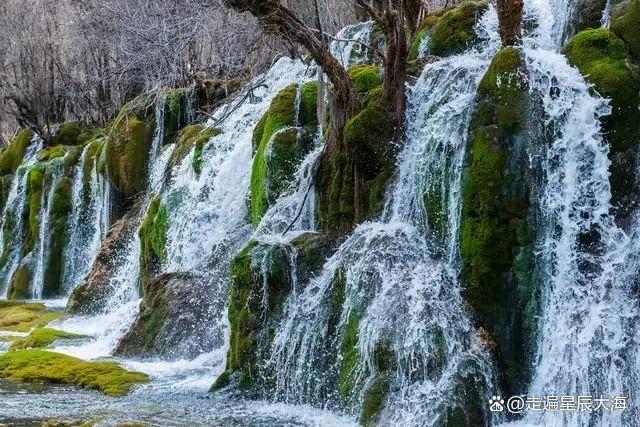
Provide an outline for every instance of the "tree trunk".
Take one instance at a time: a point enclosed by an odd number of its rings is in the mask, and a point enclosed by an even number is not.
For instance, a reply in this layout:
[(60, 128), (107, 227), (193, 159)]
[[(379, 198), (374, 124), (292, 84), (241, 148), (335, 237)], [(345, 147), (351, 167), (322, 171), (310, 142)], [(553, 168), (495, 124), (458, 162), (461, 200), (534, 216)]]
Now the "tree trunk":
[(499, 17), (499, 28), (503, 47), (512, 46), (520, 44), (521, 38), (521, 25), (523, 4), (523, 0), (497, 0), (498, 13)]

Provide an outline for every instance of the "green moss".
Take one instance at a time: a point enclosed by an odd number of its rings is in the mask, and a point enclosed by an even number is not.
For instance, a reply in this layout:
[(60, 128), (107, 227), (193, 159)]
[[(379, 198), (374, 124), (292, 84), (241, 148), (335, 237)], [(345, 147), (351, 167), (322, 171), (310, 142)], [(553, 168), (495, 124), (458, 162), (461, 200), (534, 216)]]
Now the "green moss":
[(526, 276), (513, 277), (517, 266), (517, 253), (533, 251), (524, 237), (529, 207), (529, 189), (531, 184), (527, 182), (528, 160), (522, 134), (524, 123), (527, 90), (524, 77), (523, 64), (517, 49), (507, 48), (498, 52), (480, 84), (476, 107), (470, 128), (470, 141), (467, 150), (463, 187), (460, 245), (466, 299), (474, 310), (479, 323), (492, 333), (501, 350), (501, 363), (507, 368), (506, 381), (512, 391), (523, 385), (529, 373), (529, 364), (523, 361), (531, 352), (530, 332), (522, 328), (524, 308), (530, 301), (537, 307), (536, 283), (523, 280)]
[(228, 315), (231, 328), (230, 345), (227, 356), (226, 372), (216, 383), (221, 388), (233, 378), (237, 378), (238, 389), (247, 390), (255, 388), (258, 382), (267, 388), (271, 374), (262, 368), (265, 349), (270, 346), (279, 323), (285, 301), (291, 290), (289, 255), (286, 248), (281, 245), (269, 245), (252, 242), (237, 254), (230, 266), (230, 297), (228, 309)]
[(428, 15), (422, 22), (416, 33), (411, 45), (408, 58), (411, 62), (412, 61), (418, 58), (419, 51), (425, 37), (430, 37), (432, 31), (434, 27), (437, 23), (442, 15), (448, 11), (447, 9), (443, 9)]
[(16, 338), (11, 345), (10, 350), (21, 350), (33, 348), (45, 348), (52, 344), (59, 339), (78, 339), (83, 338), (83, 336), (49, 328), (40, 328), (32, 330), (26, 337)]
[(387, 182), (392, 175), (395, 165), (396, 145), (391, 142), (394, 130), (393, 113), (380, 101), (372, 101), (359, 113), (347, 122), (343, 133), (344, 147), (324, 159), (320, 171), (319, 202), (320, 216), (323, 230), (336, 234), (342, 234), (350, 231), (353, 225), (374, 216), (381, 211)]
[(640, 0), (626, 0), (614, 6), (612, 11), (611, 24), (611, 30), (626, 43), (630, 55), (636, 62), (640, 61)]
[(141, 111), (127, 105), (122, 110), (114, 122), (109, 126), (105, 152), (106, 165), (109, 178), (116, 188), (126, 197), (131, 197), (145, 189), (149, 153), (155, 128), (155, 120), (151, 114), (146, 115)]
[(148, 382), (149, 378), (145, 374), (127, 371), (114, 363), (108, 362), (87, 362), (67, 355), (41, 350), (19, 350), (0, 355), (0, 377), (29, 382), (44, 382), (74, 385), (98, 390), (109, 396), (123, 396), (130, 392), (135, 385)]
[(60, 125), (52, 137), (49, 145), (52, 146), (64, 145), (65, 146), (82, 145), (93, 138), (94, 132), (91, 128), (84, 127), (77, 123), (73, 122), (68, 122)]
[(10, 280), (7, 296), (10, 299), (27, 299), (31, 297), (31, 285), (32, 273), (28, 265), (22, 265), (14, 272)]
[[(273, 100), (269, 109), (254, 129), (253, 140), (257, 144), (252, 167), (250, 194), (250, 213), (253, 225), (257, 226), (267, 209), (287, 187), (291, 180), (299, 161), (311, 148), (313, 144), (312, 136), (316, 132), (317, 123), (315, 102), (317, 102), (317, 85), (309, 84), (300, 88), (300, 107), (298, 120), (296, 124), (296, 99), (298, 95), (298, 89), (297, 85), (291, 85), (282, 90)], [(295, 128), (299, 125), (302, 129)]]
[(13, 179), (13, 175), (5, 175), (0, 177), (0, 212), (4, 212), (4, 209), (10, 192), (11, 186)]
[(390, 385), (387, 379), (377, 376), (372, 382), (366, 390), (363, 398), (362, 411), (360, 421), (361, 425), (366, 426), (374, 425), (377, 416), (381, 410)]
[(40, 211), (44, 186), (44, 171), (41, 165), (36, 165), (29, 170), (27, 180), (27, 207), (26, 211), (28, 227), (24, 248), (26, 254), (35, 248), (36, 242), (39, 237), (40, 219)]
[(64, 273), (64, 254), (68, 241), (68, 222), (72, 209), (72, 184), (70, 178), (64, 178), (55, 186), (50, 213), (50, 219), (51, 235), (45, 238), (50, 238), (50, 247), (49, 257), (45, 272), (43, 288), (43, 298), (49, 298), (61, 295), (65, 291), (62, 287), (62, 281)]
[(62, 316), (62, 313), (54, 312), (48, 312), (46, 307), (42, 304), (38, 303), (24, 303), (12, 301), (0, 301), (0, 330), (16, 332), (29, 332), (32, 328), (41, 327)]
[(439, 56), (447, 56), (463, 52), (476, 40), (475, 25), (480, 17), (486, 10), (488, 6), (486, 1), (467, 1), (459, 6), (443, 14), (434, 27), (429, 39), (429, 52), (434, 55)]
[(348, 406), (353, 396), (353, 391), (356, 380), (356, 371), (360, 356), (358, 345), (358, 340), (360, 317), (354, 313), (350, 313), (344, 329), (340, 346), (340, 351), (341, 355), (339, 367), (339, 390), (341, 401), (344, 406)]
[(611, 99), (612, 115), (604, 120), (606, 129), (610, 134), (611, 145), (614, 151), (619, 151), (636, 144), (639, 132), (640, 114), (638, 107), (640, 103), (640, 75), (626, 66), (626, 49), (624, 43), (608, 30), (603, 28), (594, 30), (586, 30), (576, 35), (566, 47), (564, 51), (572, 65), (576, 66), (602, 96)]
[(169, 224), (168, 221), (168, 214), (166, 208), (161, 202), (161, 198), (157, 197), (152, 200), (148, 208), (147, 214), (140, 228), (139, 232), (141, 248), (141, 267), (143, 272), (141, 275), (141, 290), (144, 292), (149, 278), (158, 273), (162, 263), (166, 260), (167, 255), (166, 248), (166, 236)]
[(182, 128), (177, 138), (176, 147), (173, 152), (170, 159), (169, 164), (173, 166), (177, 165), (194, 149), (194, 154), (192, 162), (192, 166), (195, 172), (199, 174), (201, 170), (202, 162), (201, 156), (203, 148), (210, 139), (220, 134), (220, 130), (216, 128), (210, 127), (206, 128), (203, 124), (192, 124)]
[(637, 70), (627, 66), (626, 58), (627, 52), (624, 42), (607, 29), (601, 28), (594, 30), (588, 30), (578, 33), (566, 47), (564, 51), (572, 65), (576, 66), (579, 70), (603, 97), (610, 99), (611, 115), (604, 117), (602, 123), (605, 136), (611, 147), (610, 158), (612, 162), (610, 179), (612, 190), (612, 202), (617, 220), (629, 214), (635, 204), (634, 200), (637, 193), (635, 171), (635, 150), (640, 139), (640, 76)]
[(362, 93), (368, 92), (382, 84), (382, 72), (379, 67), (367, 65), (357, 65), (349, 68), (348, 73), (352, 81), (357, 92)]
[(164, 138), (163, 145), (174, 142), (176, 139), (180, 130), (186, 123), (186, 104), (184, 89), (179, 88), (166, 91), (166, 98), (164, 116)]
[(13, 174), (22, 162), (25, 153), (33, 137), (33, 132), (29, 130), (23, 129), (16, 136), (13, 140), (0, 154), (0, 175), (4, 175)]

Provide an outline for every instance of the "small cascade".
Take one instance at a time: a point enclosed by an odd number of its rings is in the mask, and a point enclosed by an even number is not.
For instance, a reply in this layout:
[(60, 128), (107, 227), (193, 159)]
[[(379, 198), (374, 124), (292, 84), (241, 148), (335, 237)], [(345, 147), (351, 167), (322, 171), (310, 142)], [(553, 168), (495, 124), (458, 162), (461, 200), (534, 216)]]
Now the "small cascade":
[(373, 21), (366, 22), (348, 26), (341, 30), (336, 34), (335, 39), (331, 44), (330, 49), (331, 53), (345, 66), (357, 65), (369, 61), (370, 48), (371, 38), (374, 25)]
[(42, 140), (35, 134), (26, 152), (22, 163), (17, 169), (11, 184), (10, 190), (1, 220), (0, 247), (1, 252), (0, 263), (0, 283), (4, 284), (3, 295), (6, 298), (10, 280), (17, 268), (23, 255), (24, 225), (23, 218), (27, 204), (27, 194), (28, 174), (30, 170), (37, 162), (37, 154), (42, 148)]
[(98, 156), (90, 156), (91, 145), (87, 145), (84, 149), (74, 173), (75, 178), (73, 183), (72, 192), (73, 205), (69, 223), (69, 237), (64, 256), (65, 266), (64, 265), (63, 289), (69, 292), (87, 276), (108, 230), (109, 218), (109, 199), (108, 194), (109, 184), (107, 178), (98, 172)]
[(57, 158), (48, 162), (44, 172), (45, 176), (41, 201), (40, 202), (40, 210), (38, 214), (39, 224), (39, 228), (37, 244), (35, 251), (36, 255), (32, 284), (32, 298), (40, 300), (43, 296), (45, 271), (46, 271), (48, 264), (50, 252), (51, 220), (51, 215), (56, 188), (63, 177), (64, 169), (64, 157)]

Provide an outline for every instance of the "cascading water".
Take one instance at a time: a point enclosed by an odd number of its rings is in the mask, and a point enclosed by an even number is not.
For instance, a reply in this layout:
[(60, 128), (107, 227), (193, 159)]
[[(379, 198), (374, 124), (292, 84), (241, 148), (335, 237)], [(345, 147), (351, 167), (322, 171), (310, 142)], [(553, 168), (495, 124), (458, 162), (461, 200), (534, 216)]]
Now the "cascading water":
[[(617, 227), (611, 214), (609, 174), (609, 146), (603, 138), (599, 119), (611, 112), (606, 100), (591, 92), (583, 77), (557, 51), (562, 47), (560, 29), (566, 26), (570, 16), (564, 9), (548, 2), (525, 2), (525, 16), (534, 16), (542, 29), (535, 31), (523, 40), (532, 97), (541, 100), (546, 128), (554, 129), (543, 164), (545, 182), (539, 196), (545, 221), (538, 263), (543, 266), (543, 295), (538, 348), (534, 374), (528, 395), (534, 396), (563, 395), (610, 399), (615, 396), (626, 396), (631, 407), (624, 411), (580, 411), (528, 412), (523, 422), (538, 425), (606, 426), (635, 425), (640, 421), (637, 392), (638, 388), (639, 350), (637, 339), (640, 324), (637, 302), (630, 285), (637, 277), (637, 245), (624, 231)], [(638, 233), (633, 225), (631, 235)]]
[[(65, 261), (63, 283), (63, 289), (68, 292), (89, 274), (92, 265), (99, 250), (102, 241), (106, 236), (109, 221), (108, 212), (108, 180), (98, 172), (98, 157), (88, 155), (92, 148), (89, 144), (84, 149), (74, 173), (75, 178), (72, 189), (72, 195), (73, 205), (69, 223), (69, 238), (64, 257)], [(92, 144), (103, 144), (102, 139)]]
[[(380, 423), (418, 425), (430, 419), (434, 423), (446, 415), (445, 400), (454, 407), (470, 389), (460, 393), (460, 384), (467, 375), (476, 378), (476, 392), (483, 396), (492, 393), (494, 381), (490, 358), (475, 333), (464, 308), (456, 275), (457, 267), (453, 248), (457, 241), (460, 177), (468, 124), (478, 83), (497, 48), (496, 13), (492, 8), (479, 25), (478, 32), (487, 42), (483, 49), (440, 61), (426, 67), (418, 82), (409, 90), (407, 116), (407, 139), (398, 163), (400, 172), (384, 211), (383, 222), (360, 225), (327, 262), (318, 276), (297, 286), (298, 278), (292, 276), (293, 290), (285, 305), (282, 323), (277, 330), (267, 363), (275, 376), (277, 398), (284, 401), (334, 406), (340, 398), (336, 386), (340, 381), (332, 372), (339, 370), (340, 360), (350, 357), (341, 350), (338, 338), (329, 333), (331, 323), (337, 320), (341, 336), (356, 327), (358, 363), (351, 375), (356, 396), (349, 396), (354, 407), (361, 405), (366, 389), (377, 382), (381, 373), (376, 361), (382, 348), (391, 353), (397, 364), (391, 380), (389, 404), (382, 412)], [(312, 230), (313, 221), (298, 221), (284, 239), (279, 234), (301, 208), (320, 150), (316, 149), (300, 166), (297, 177), (298, 186), (278, 201), (266, 214), (254, 238), (265, 243), (286, 243), (302, 232)], [(432, 237), (422, 197), (431, 184), (442, 192), (448, 232), (444, 248), (453, 254), (443, 261), (439, 242)], [(337, 319), (333, 320), (331, 310), (336, 293), (344, 292)]]
[(28, 176), (30, 170), (37, 163), (37, 154), (42, 148), (42, 140), (35, 134), (26, 152), (22, 163), (16, 171), (11, 184), (10, 190), (1, 220), (0, 247), (2, 254), (0, 260), (0, 283), (4, 283), (3, 296), (6, 297), (9, 286), (9, 281), (18, 267), (22, 256), (23, 244), (23, 223), (22, 219), (27, 206)]

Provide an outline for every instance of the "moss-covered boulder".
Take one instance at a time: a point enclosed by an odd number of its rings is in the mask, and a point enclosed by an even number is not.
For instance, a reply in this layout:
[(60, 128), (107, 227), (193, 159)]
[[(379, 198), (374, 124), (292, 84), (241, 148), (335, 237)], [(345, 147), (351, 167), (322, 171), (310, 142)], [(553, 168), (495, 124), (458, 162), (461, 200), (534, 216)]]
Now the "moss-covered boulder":
[(0, 176), (9, 175), (14, 173), (22, 162), (27, 148), (31, 143), (33, 136), (33, 132), (29, 130), (23, 129), (16, 136), (0, 154)]
[(10, 350), (22, 350), (34, 348), (44, 348), (49, 346), (58, 340), (67, 339), (78, 339), (85, 338), (81, 335), (75, 334), (49, 328), (38, 328), (31, 331), (27, 336), (14, 339), (10, 347)]
[(62, 282), (64, 273), (64, 252), (68, 242), (68, 233), (69, 219), (72, 209), (72, 181), (68, 178), (62, 178), (55, 187), (50, 209), (50, 235), (44, 237), (49, 239), (49, 256), (45, 271), (43, 287), (43, 298), (50, 298), (62, 295), (65, 291), (62, 286)]
[(147, 210), (147, 214), (140, 228), (139, 233), (141, 249), (140, 259), (141, 265), (141, 278), (140, 283), (141, 289), (141, 293), (144, 294), (148, 280), (158, 273), (162, 264), (166, 259), (166, 234), (169, 226), (168, 219), (168, 214), (166, 208), (159, 197), (155, 197), (151, 202)]
[(479, 86), (475, 111), (470, 127), (463, 181), (460, 250), (463, 263), (464, 295), (475, 313), (477, 321), (492, 334), (499, 347), (499, 363), (504, 368), (505, 388), (510, 393), (522, 392), (530, 373), (530, 360), (536, 327), (535, 322), (538, 303), (537, 285), (533, 277), (533, 251), (531, 238), (529, 162), (525, 145), (525, 121), (527, 102), (527, 90), (524, 65), (519, 51), (513, 48), (506, 48), (497, 53)]
[(4, 301), (0, 300), (0, 330), (15, 332), (28, 332), (34, 328), (42, 327), (54, 320), (61, 317), (62, 313), (50, 311), (42, 303), (25, 303), (14, 301)]
[(43, 196), (45, 176), (45, 167), (39, 164), (28, 170), (27, 185), (27, 205), (25, 210), (27, 229), (23, 252), (27, 253), (31, 251), (35, 248), (39, 236), (40, 222), (40, 213)]
[(11, 351), (0, 356), (0, 378), (4, 378), (29, 382), (46, 382), (50, 383), (74, 385), (90, 389), (98, 390), (109, 396), (122, 396), (128, 394), (135, 385), (150, 381), (147, 375), (141, 373), (128, 371), (111, 362), (88, 362), (70, 356), (43, 350), (25, 350)]
[(50, 146), (55, 146), (62, 145), (67, 146), (82, 145), (94, 137), (94, 130), (88, 127), (75, 122), (67, 122), (54, 127), (53, 134), (48, 144)]
[(203, 353), (209, 352), (224, 345), (225, 335), (222, 329), (214, 326), (222, 323), (227, 301), (226, 295), (217, 299), (217, 295), (208, 296), (216, 291), (208, 291), (212, 288), (211, 278), (185, 273), (169, 273), (160, 275), (149, 282), (138, 314), (128, 331), (119, 341), (114, 352), (117, 356), (136, 357), (186, 358), (191, 359)]
[(291, 182), (297, 166), (302, 158), (309, 152), (313, 145), (318, 123), (316, 115), (317, 103), (317, 84), (313, 82), (299, 87), (295, 85), (291, 85), (282, 90), (273, 100), (269, 109), (263, 116), (254, 130), (253, 137), (253, 147), (255, 151), (252, 169), (250, 195), (250, 212), (253, 225), (257, 226), (270, 205), (286, 190)]
[(213, 127), (206, 127), (201, 123), (184, 126), (177, 137), (176, 147), (171, 155), (169, 163), (172, 168), (181, 163), (186, 156), (193, 150), (192, 167), (196, 174), (200, 173), (202, 165), (202, 161), (201, 157), (203, 148), (211, 138), (220, 134), (220, 130)]
[(619, 37), (625, 41), (631, 60), (637, 63), (640, 62), (640, 0), (626, 0), (619, 3), (612, 7), (611, 26), (611, 30)]
[(227, 357), (226, 370), (216, 381), (212, 388), (217, 389), (232, 383), (241, 390), (247, 391), (272, 386), (271, 381), (273, 374), (265, 366), (265, 359), (281, 319), (284, 304), (292, 289), (291, 271), (293, 258), (298, 272), (307, 277), (320, 271), (334, 244), (333, 239), (325, 235), (310, 233), (298, 237), (290, 245), (282, 244), (271, 244), (252, 242), (236, 255), (230, 266), (230, 295), (228, 313), (231, 328), (230, 345)]
[[(429, 37), (428, 42), (428, 53), (432, 55), (441, 56), (447, 56), (460, 53), (469, 48), (476, 40), (475, 26), (481, 16), (487, 10), (488, 6), (487, 1), (468, 1), (444, 13), (439, 16), (435, 15), (426, 19), (420, 31), (421, 37)], [(417, 54), (417, 50), (421, 41), (415, 39), (410, 54)]]
[(318, 197), (318, 210), (322, 229), (333, 234), (346, 234), (357, 224), (378, 214), (382, 208), (387, 183), (394, 170), (397, 146), (392, 140), (394, 129), (394, 117), (390, 107), (380, 100), (378, 88), (369, 92), (369, 100), (361, 111), (347, 122), (343, 134), (343, 145), (338, 149), (329, 151), (322, 161), (319, 174), (319, 184), (316, 188)]
[(155, 128), (155, 117), (152, 110), (143, 99), (137, 99), (123, 107), (114, 122), (110, 124), (107, 130), (107, 138), (105, 148), (105, 157), (108, 176), (110, 181), (126, 200), (145, 190), (149, 155)]
[(19, 266), (14, 272), (10, 279), (9, 285), (7, 293), (7, 298), (11, 300), (26, 299), (30, 299), (32, 294), (31, 283), (33, 276), (30, 265), (26, 263)]
[(619, 224), (625, 223), (635, 207), (635, 198), (640, 190), (636, 181), (637, 156), (636, 152), (640, 138), (640, 73), (626, 64), (627, 50), (624, 42), (607, 29), (599, 28), (578, 33), (564, 49), (570, 63), (577, 68), (603, 97), (610, 99), (611, 115), (602, 119), (604, 134), (610, 145), (612, 201)]

